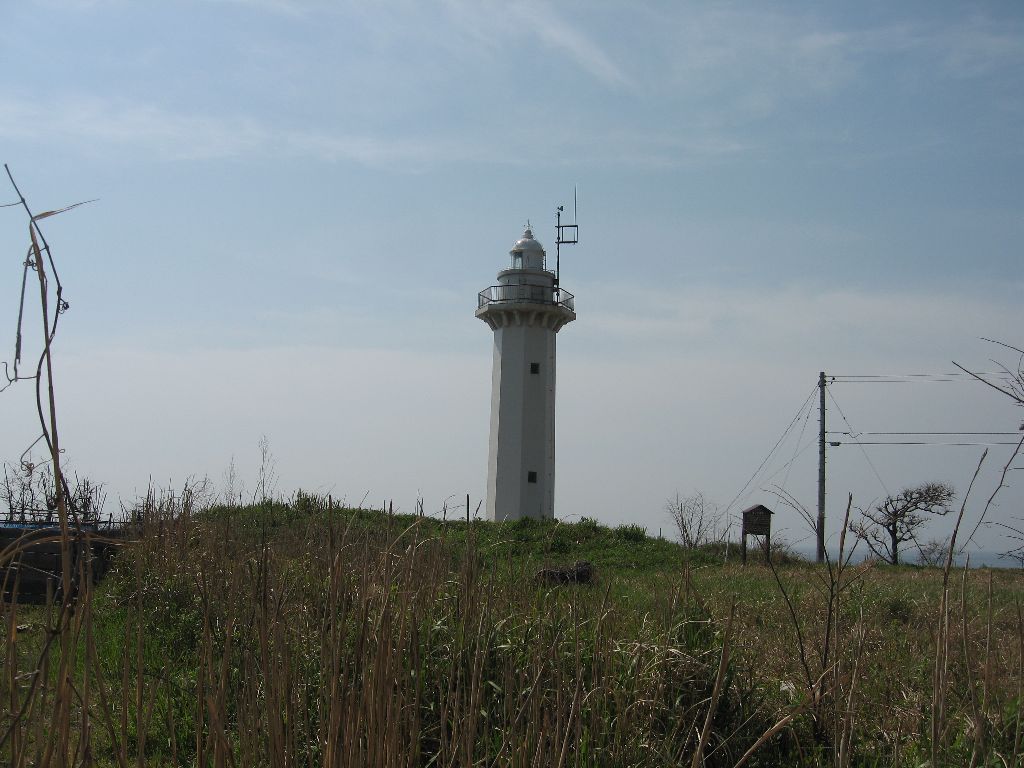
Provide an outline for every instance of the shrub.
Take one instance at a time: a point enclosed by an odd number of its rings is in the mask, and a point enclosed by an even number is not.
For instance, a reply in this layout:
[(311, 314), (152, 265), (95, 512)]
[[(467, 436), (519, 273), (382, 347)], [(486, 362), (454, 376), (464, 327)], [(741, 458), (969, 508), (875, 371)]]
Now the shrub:
[(563, 535), (555, 535), (550, 544), (550, 552), (554, 554), (566, 554), (572, 549), (572, 542), (568, 538)]
[(646, 528), (637, 524), (623, 524), (618, 526), (614, 530), (615, 536), (623, 541), (634, 542), (642, 542), (646, 540)]

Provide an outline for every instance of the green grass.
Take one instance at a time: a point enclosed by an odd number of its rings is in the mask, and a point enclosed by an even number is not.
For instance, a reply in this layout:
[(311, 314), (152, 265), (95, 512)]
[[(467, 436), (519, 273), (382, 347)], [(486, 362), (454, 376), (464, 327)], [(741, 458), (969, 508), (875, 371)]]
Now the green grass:
[[(629, 525), (611, 529), (586, 518), (576, 523), (451, 521), (331, 507), (321, 498), (299, 493), (290, 502), (197, 510), (152, 501), (106, 579), (67, 616), (51, 608), (18, 608), (5, 618), (24, 629), (6, 640), (0, 691), (11, 736), (0, 747), (0, 760), (30, 764), (66, 734), (69, 754), (88, 755), (98, 765), (154, 764), (381, 765), (689, 765), (708, 709), (724, 645), (730, 650), (704, 753), (706, 765), (732, 765), (780, 717), (792, 719), (757, 749), (748, 765), (917, 765), (930, 751), (932, 684), (942, 573), (934, 569), (857, 566), (831, 578), (824, 568), (789, 557), (744, 567), (722, 546), (688, 550)], [(1020, 752), (1020, 572), (979, 570), (953, 578), (948, 701), (939, 751), (948, 766), (968, 762), (974, 749), (983, 761)], [(595, 565), (594, 584), (541, 587), (533, 576), (541, 567), (585, 560)], [(73, 687), (62, 692), (55, 673), (61, 652), (71, 658)], [(43, 658), (48, 665), (41, 686), (30, 695), (24, 680)], [(39, 655), (49, 631), (67, 642)], [(838, 754), (845, 733), (852, 749)]]

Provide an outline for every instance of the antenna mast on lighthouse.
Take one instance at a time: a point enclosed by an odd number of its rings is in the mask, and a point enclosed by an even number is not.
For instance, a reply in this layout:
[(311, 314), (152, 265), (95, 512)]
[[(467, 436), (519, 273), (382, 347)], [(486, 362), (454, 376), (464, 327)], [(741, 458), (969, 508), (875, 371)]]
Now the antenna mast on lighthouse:
[(563, 244), (578, 244), (577, 205), (577, 191), (574, 185), (573, 224), (562, 224), (561, 221), (562, 214), (565, 206), (559, 205), (556, 212), (556, 268), (554, 285), (557, 290), (560, 284), (560, 246)]

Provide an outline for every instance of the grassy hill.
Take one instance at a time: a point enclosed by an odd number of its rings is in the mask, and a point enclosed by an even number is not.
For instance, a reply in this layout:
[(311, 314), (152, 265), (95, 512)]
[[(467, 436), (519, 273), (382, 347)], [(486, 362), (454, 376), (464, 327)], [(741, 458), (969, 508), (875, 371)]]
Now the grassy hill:
[[(7, 764), (457, 766), (623, 766), (732, 765), (958, 765), (1019, 764), (1021, 749), (1021, 572), (979, 570), (945, 576), (936, 568), (823, 567), (790, 558), (743, 567), (723, 548), (687, 550), (630, 526), (610, 529), (587, 519), (574, 524), (447, 521), (340, 508), (301, 492), (288, 503), (194, 509), (186, 497), (152, 498), (138, 509), (138, 521), (107, 577), (72, 609), (9, 607), (0, 696), (7, 711), (0, 756)], [(593, 584), (545, 586), (533, 578), (540, 567), (582, 560), (595, 565)]]

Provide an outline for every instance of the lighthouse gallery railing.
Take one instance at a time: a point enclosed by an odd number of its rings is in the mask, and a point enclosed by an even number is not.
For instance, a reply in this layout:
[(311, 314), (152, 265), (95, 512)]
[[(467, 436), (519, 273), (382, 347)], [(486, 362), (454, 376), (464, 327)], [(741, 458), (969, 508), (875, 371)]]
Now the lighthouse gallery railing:
[(558, 305), (574, 311), (574, 296), (567, 291), (544, 286), (522, 284), (520, 285), (494, 285), (480, 292), (478, 296), (478, 309), (492, 303), (515, 302)]

